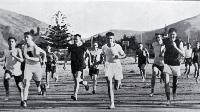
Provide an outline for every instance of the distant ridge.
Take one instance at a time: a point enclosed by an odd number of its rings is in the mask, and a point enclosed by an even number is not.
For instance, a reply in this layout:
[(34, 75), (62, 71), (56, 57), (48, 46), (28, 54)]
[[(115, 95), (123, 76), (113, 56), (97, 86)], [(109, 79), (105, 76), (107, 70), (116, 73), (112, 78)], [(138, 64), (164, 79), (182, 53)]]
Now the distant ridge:
[(39, 27), (42, 29), (42, 28), (46, 28), (48, 25), (45, 23), (33, 18), (28, 16), (24, 16), (24, 15), (9, 11), (2, 9), (0, 9), (0, 47), (1, 45), (0, 50), (1, 50), (7, 47), (7, 40), (9, 36), (15, 36), (20, 42), (23, 38), (23, 33), (26, 31), (31, 31), (29, 30), (34, 29), (36, 32), (36, 28)]

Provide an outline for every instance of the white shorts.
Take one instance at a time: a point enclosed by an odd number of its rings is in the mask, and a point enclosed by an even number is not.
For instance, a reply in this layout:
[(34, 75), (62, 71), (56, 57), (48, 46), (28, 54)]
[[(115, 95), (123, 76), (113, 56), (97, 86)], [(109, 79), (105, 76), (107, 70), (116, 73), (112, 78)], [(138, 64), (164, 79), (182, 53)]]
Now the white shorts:
[(28, 64), (25, 65), (24, 78), (25, 79), (30, 81), (32, 78), (36, 81), (41, 81), (42, 77), (42, 69), (40, 63), (36, 64), (32, 65)]
[(105, 65), (105, 76), (109, 78), (113, 78), (113, 76), (115, 80), (122, 80), (123, 78), (122, 67), (121, 63), (110, 63), (106, 62)]
[(170, 74), (174, 75), (175, 76), (181, 76), (181, 70), (180, 66), (173, 66), (165, 64), (164, 67), (164, 72)]

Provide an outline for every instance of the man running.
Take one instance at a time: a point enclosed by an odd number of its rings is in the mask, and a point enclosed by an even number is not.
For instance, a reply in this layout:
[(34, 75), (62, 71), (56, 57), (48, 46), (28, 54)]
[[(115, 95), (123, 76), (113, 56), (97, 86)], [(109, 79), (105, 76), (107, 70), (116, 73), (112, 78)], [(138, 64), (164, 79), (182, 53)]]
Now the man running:
[[(26, 44), (24, 46), (23, 51), (25, 60), (25, 64), (24, 79), (24, 85), (25, 83), (24, 90), (24, 96), (23, 107), (27, 107), (27, 101), (29, 90), (30, 82), (32, 78), (35, 82), (38, 90), (38, 94), (40, 95), (42, 94), (40, 86), (41, 85), (42, 73), (41, 63), (44, 64), (46, 60), (46, 54), (44, 50), (43, 50), (39, 47), (33, 42), (32, 37), (29, 31), (24, 33), (24, 37)], [(41, 59), (41, 54), (43, 55)]]
[(58, 59), (58, 58), (52, 51), (51, 53), (51, 48), (49, 44), (47, 47), (46, 57), (47, 55), (46, 60), (47, 58), (46, 67), (46, 84), (47, 84), (46, 88), (49, 88), (50, 87), (49, 83), (50, 77), (50, 75), (52, 79), (53, 77), (57, 83), (58, 77), (59, 76), (55, 74), (56, 70), (56, 63)]
[[(86, 47), (84, 46), (83, 45), (82, 38), (81, 40), (81, 35), (77, 34), (75, 35), (74, 36), (74, 44), (70, 45), (69, 44), (68, 50), (68, 54), (67, 58), (70, 54), (71, 56), (71, 69), (73, 76), (75, 85), (74, 86), (74, 93), (71, 97), (71, 100), (72, 98), (75, 102), (77, 99), (77, 97), (79, 88), (79, 84), (83, 84), (85, 87), (86, 91), (90, 90), (89, 89), (89, 86), (87, 82), (88, 81), (83, 81), (83, 69), (87, 68), (86, 67), (85, 59), (86, 57), (86, 53), (89, 54), (90, 54)], [(65, 63), (63, 68), (65, 69)]]
[(155, 56), (153, 65), (152, 66), (152, 71), (151, 86), (151, 91), (150, 96), (153, 96), (154, 94), (154, 90), (156, 75), (159, 74), (159, 70), (161, 73), (160, 81), (163, 81), (164, 77), (163, 75), (164, 65), (164, 55), (165, 47), (162, 40), (162, 35), (158, 33), (155, 34), (156, 39), (155, 43), (154, 41), (152, 45), (153, 47)]
[(99, 74), (99, 64), (100, 64), (102, 60), (101, 61), (102, 57), (101, 59), (102, 55), (102, 50), (98, 48), (98, 43), (96, 42), (94, 42), (93, 47), (94, 48), (90, 50), (91, 62), (89, 69), (89, 74), (93, 80), (93, 89), (92, 93), (95, 94), (96, 92), (97, 78)]
[(187, 43), (185, 50), (185, 69), (186, 67), (184, 74), (185, 74), (187, 78), (189, 78), (190, 68), (192, 64), (192, 49), (190, 43)]
[(137, 62), (137, 57), (138, 59), (138, 66), (140, 70), (140, 73), (142, 77), (142, 81), (144, 82), (146, 77), (146, 73), (145, 68), (146, 64), (149, 63), (149, 53), (147, 49), (143, 47), (142, 43), (137, 44), (139, 45), (139, 49), (137, 50), (136, 51), (135, 62)]
[(107, 40), (108, 38), (107, 44), (106, 44), (102, 47), (102, 51), (104, 55), (105, 69), (105, 74), (107, 82), (108, 88), (108, 94), (110, 99), (111, 105), (108, 107), (111, 109), (115, 108), (114, 101), (114, 93), (112, 87), (112, 83), (113, 77), (115, 81), (114, 86), (114, 88), (117, 90), (121, 84), (121, 80), (123, 79), (122, 66), (120, 60), (121, 58), (125, 58), (126, 56), (120, 45), (114, 42), (114, 33), (110, 32), (107, 32), (106, 34)]
[(14, 77), (15, 81), (15, 82), (20, 93), (21, 100), (21, 104), (22, 106), (23, 96), (23, 81), (22, 83), (23, 79), (22, 72), (20, 66), (21, 68), (21, 64), (23, 61), (22, 53), (20, 49), (18, 48), (16, 48), (16, 41), (17, 41), (15, 37), (9, 37), (8, 40), (9, 49), (4, 50), (4, 55), (1, 59), (0, 57), (0, 61), (5, 61), (5, 65), (4, 67), (5, 71), (4, 76), (4, 86), (6, 91), (6, 95), (5, 100), (8, 100), (9, 98), (9, 81), (11, 77)]
[[(181, 40), (177, 39), (177, 30), (174, 28), (170, 28), (168, 32), (169, 36), (170, 37), (163, 40), (166, 50), (165, 49), (164, 60), (165, 64), (164, 68), (165, 76), (165, 90), (167, 98), (167, 105), (171, 104), (170, 97), (170, 91), (169, 78), (170, 80), (169, 74), (171, 74), (172, 72), (173, 78), (173, 89), (172, 91), (173, 95), (173, 99), (177, 98), (176, 97), (177, 82), (178, 78), (181, 74), (180, 69), (180, 60), (184, 55), (184, 51), (183, 44)], [(171, 71), (171, 73), (167, 68), (166, 70), (167, 66)]]
[(198, 42), (196, 42), (195, 48), (193, 48), (192, 54), (192, 58), (195, 69), (194, 78), (196, 78), (196, 82), (198, 83), (198, 79), (200, 66), (200, 43)]

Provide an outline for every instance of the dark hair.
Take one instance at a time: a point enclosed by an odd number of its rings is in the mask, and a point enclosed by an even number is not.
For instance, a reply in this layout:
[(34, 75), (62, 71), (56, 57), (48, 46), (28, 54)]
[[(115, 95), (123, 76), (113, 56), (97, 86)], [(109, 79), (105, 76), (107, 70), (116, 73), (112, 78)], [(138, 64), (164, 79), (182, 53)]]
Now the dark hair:
[(14, 39), (16, 41), (18, 40), (14, 37), (9, 37), (8, 40), (9, 42), (9, 40)]
[(190, 45), (192, 44), (188, 42), (186, 45)]
[(163, 36), (162, 35), (161, 33), (155, 33), (155, 36), (159, 35)]
[(31, 33), (29, 32), (24, 32), (24, 35), (31, 35)]
[(170, 28), (168, 32), (169, 33), (176, 32), (177, 34), (177, 30), (174, 28)]
[(106, 34), (107, 38), (109, 36), (114, 36), (114, 33), (112, 32), (107, 32)]
[(143, 43), (138, 43), (138, 45), (142, 44)]
[(83, 44), (83, 41), (80, 34), (75, 34), (73, 39), (79, 37), (77, 38), (81, 38), (80, 39)]
[(93, 44), (96, 43), (98, 44), (98, 41), (94, 41)]
[(73, 36), (78, 37), (82, 38), (81, 37), (81, 35), (80, 34), (76, 34)]

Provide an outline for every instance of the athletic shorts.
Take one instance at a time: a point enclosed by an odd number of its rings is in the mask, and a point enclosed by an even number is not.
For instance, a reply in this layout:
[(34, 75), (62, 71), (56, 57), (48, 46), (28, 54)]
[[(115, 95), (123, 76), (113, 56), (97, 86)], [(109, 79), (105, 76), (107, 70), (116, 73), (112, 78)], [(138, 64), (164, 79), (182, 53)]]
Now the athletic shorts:
[(172, 74), (174, 76), (181, 76), (181, 67), (179, 66), (173, 66), (165, 64), (164, 67), (164, 72), (170, 74)]
[(198, 63), (198, 58), (194, 58), (192, 59), (193, 63)]
[(185, 58), (185, 65), (190, 65), (191, 67), (192, 63), (192, 58)]
[(72, 74), (74, 74), (78, 71), (84, 71), (82, 70), (86, 69), (86, 64), (83, 62), (81, 62), (77, 64), (78, 63), (72, 63), (71, 61), (71, 68)]
[(105, 65), (105, 76), (109, 78), (114, 78), (116, 80), (122, 80), (123, 78), (122, 67), (121, 63), (112, 63), (106, 62)]
[(56, 71), (56, 66), (51, 66), (53, 65), (46, 64), (46, 72), (50, 72), (55, 73)]
[(36, 81), (41, 81), (42, 77), (42, 69), (40, 63), (38, 63), (33, 65), (27, 64), (26, 65), (24, 73), (24, 79), (29, 80), (33, 79), (32, 78)]
[(89, 69), (89, 74), (91, 77), (95, 74), (98, 75), (99, 73), (99, 69), (92, 67), (90, 68)]
[[(23, 76), (22, 75), (18, 76), (12, 75), (14, 74), (10, 71), (9, 70), (5, 70), (4, 77), (5, 78), (6, 77), (10, 77), (10, 78), (14, 77), (16, 83), (17, 82), (22, 82), (23, 80)], [(8, 75), (10, 76), (7, 76)]]
[(155, 71), (158, 69), (159, 71), (163, 72), (164, 70), (164, 66), (160, 66), (155, 64), (152, 65), (152, 70)]

